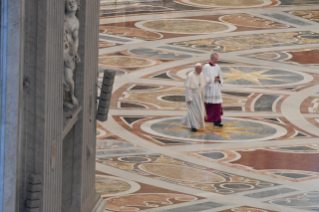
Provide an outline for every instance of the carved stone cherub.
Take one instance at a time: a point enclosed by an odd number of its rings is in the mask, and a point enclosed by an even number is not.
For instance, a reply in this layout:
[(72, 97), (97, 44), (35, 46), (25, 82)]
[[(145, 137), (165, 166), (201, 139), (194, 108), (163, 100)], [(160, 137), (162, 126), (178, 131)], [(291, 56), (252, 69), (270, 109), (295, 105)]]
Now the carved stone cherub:
[[(65, 92), (68, 92), (73, 106), (74, 107), (78, 105), (78, 101), (74, 95), (74, 84), (73, 73), (76, 67), (76, 63), (80, 63), (80, 58), (78, 54), (79, 38), (78, 39), (79, 29), (79, 21), (76, 16), (76, 12), (78, 9), (78, 4), (76, 0), (66, 0), (65, 5), (64, 31), (64, 55), (63, 53), (64, 59), (64, 81), (63, 83)], [(69, 108), (72, 106), (68, 106)]]

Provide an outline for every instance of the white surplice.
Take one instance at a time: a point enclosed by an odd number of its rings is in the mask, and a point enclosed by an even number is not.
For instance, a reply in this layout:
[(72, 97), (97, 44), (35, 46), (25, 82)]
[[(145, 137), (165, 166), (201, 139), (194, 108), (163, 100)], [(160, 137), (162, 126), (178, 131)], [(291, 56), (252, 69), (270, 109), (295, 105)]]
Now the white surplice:
[[(218, 104), (222, 103), (222, 98), (221, 94), (220, 85), (223, 85), (223, 80), (222, 73), (220, 68), (216, 63), (215, 66), (211, 66), (210, 64), (205, 64), (202, 70), (202, 72), (205, 76), (207, 83), (205, 87), (205, 103)], [(220, 83), (214, 81), (215, 77), (217, 77), (218, 75), (220, 79)]]
[[(202, 72), (198, 75), (196, 71), (193, 71), (189, 73), (185, 82), (186, 105), (187, 107), (187, 115), (182, 118), (182, 123), (188, 127), (190, 128), (194, 128), (198, 129), (201, 128), (205, 128), (205, 123), (204, 119), (205, 115), (205, 110), (203, 98), (204, 87), (206, 83), (205, 77)], [(190, 104), (186, 103), (189, 101), (191, 101), (191, 104)]]

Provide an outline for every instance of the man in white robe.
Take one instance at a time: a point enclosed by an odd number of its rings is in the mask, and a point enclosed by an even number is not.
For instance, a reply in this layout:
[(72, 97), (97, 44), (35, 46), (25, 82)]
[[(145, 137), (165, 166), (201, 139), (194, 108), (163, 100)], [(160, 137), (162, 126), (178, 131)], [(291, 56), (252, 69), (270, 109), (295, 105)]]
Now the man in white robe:
[(189, 73), (185, 82), (185, 90), (186, 98), (187, 114), (186, 116), (182, 118), (182, 123), (192, 130), (190, 131), (197, 132), (197, 129), (201, 128), (205, 128), (205, 122), (204, 120), (206, 115), (203, 96), (204, 88), (206, 81), (204, 76), (202, 72), (202, 66), (199, 62), (195, 66), (195, 70)]
[(222, 127), (221, 121), (221, 115), (223, 115), (222, 107), (221, 106), (222, 102), (222, 98), (221, 94), (220, 85), (223, 85), (223, 80), (222, 73), (220, 67), (216, 64), (218, 60), (218, 54), (214, 53), (212, 53), (210, 57), (210, 62), (203, 67), (203, 73), (207, 82), (206, 86), (205, 87), (205, 107), (207, 115), (207, 119), (204, 121), (209, 122), (213, 122), (215, 126)]

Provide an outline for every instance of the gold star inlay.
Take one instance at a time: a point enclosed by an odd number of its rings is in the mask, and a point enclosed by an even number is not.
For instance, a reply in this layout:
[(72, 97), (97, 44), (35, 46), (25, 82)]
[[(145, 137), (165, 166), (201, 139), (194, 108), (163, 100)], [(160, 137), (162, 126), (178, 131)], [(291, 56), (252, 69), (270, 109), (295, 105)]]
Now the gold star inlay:
[(272, 77), (285, 76), (292, 76), (290, 75), (262, 75), (265, 73), (269, 71), (269, 69), (267, 70), (263, 70), (252, 72), (244, 72), (233, 68), (229, 68), (231, 72), (232, 73), (223, 73), (223, 75), (226, 79), (227, 78), (224, 82), (228, 82), (233, 81), (240, 80), (242, 79), (251, 82), (255, 84), (262, 85), (260, 81), (259, 81), (260, 79), (278, 81), (285, 81), (287, 80), (277, 79)]
[[(203, 135), (212, 134), (212, 133), (227, 139), (232, 140), (232, 139), (229, 134), (229, 133), (236, 134), (253, 135), (262, 136), (262, 134), (253, 133), (251, 132), (247, 132), (247, 130), (256, 129), (263, 129), (266, 127), (232, 127), (235, 125), (239, 123), (241, 121), (235, 121), (233, 122), (225, 123), (223, 127), (217, 127), (212, 124), (208, 123), (206, 123), (206, 128), (204, 129), (200, 129), (196, 132), (186, 137), (191, 137)], [(165, 129), (162, 131), (171, 131), (175, 132), (182, 131), (189, 131), (189, 130), (185, 125), (176, 123), (165, 123), (167, 124), (180, 127), (182, 128), (172, 129)]]

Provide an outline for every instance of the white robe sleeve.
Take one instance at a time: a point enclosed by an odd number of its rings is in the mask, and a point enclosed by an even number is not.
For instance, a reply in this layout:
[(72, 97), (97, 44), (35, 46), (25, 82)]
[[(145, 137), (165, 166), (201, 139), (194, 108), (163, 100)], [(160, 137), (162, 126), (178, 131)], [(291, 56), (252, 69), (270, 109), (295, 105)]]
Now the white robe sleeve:
[(202, 70), (203, 75), (204, 74), (206, 82), (209, 84), (213, 81), (212, 80), (209, 76), (208, 69), (207, 70), (207, 65), (204, 65), (203, 69)]
[(218, 75), (220, 80), (220, 84), (222, 87), (223, 83), (223, 78), (222, 73), (220, 67), (218, 69)]
[(185, 82), (185, 98), (186, 102), (191, 101), (192, 101), (192, 92), (190, 88), (187, 86), (190, 86), (191, 77), (190, 75), (192, 74), (188, 74), (187, 77), (186, 81)]
[(191, 101), (192, 101), (192, 89), (191, 89), (187, 87), (185, 87), (185, 95), (186, 99), (185, 97), (186, 101), (186, 102)]
[(205, 97), (205, 88), (201, 88), (202, 98), (204, 103)]

